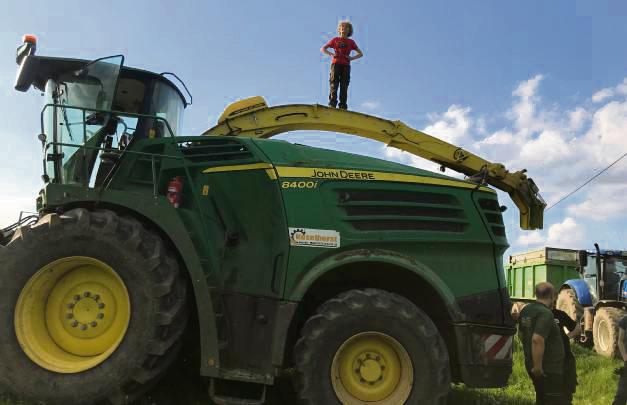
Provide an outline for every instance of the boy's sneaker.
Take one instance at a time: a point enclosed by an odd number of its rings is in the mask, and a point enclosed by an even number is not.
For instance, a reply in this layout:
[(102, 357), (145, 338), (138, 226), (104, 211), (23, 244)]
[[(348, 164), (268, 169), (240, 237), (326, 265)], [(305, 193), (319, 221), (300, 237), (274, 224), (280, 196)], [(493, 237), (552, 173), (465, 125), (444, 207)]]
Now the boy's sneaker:
[(347, 105), (344, 105), (340, 104), (339, 107), (340, 109), (347, 110)]
[(335, 108), (338, 107), (334, 104), (330, 103), (327, 105), (331, 108)]

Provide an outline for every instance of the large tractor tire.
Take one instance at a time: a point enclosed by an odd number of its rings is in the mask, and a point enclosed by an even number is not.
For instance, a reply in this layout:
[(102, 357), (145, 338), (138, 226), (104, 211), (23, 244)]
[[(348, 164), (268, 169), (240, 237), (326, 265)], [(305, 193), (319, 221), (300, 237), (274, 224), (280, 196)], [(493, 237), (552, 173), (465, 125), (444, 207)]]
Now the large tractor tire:
[(313, 316), (306, 321), (294, 350), (297, 373), (296, 390), (300, 402), (307, 405), (334, 404), (354, 405), (367, 403), (375, 405), (426, 404), (444, 404), (451, 380), (448, 352), (443, 339), (429, 317), (404, 297), (377, 289), (347, 291), (321, 305)]
[(180, 340), (188, 319), (186, 281), (175, 258), (157, 234), (147, 230), (136, 220), (103, 210), (91, 212), (85, 209), (75, 209), (63, 215), (47, 214), (34, 225), (18, 229), (7, 246), (0, 248), (0, 392), (9, 392), (17, 397), (47, 404), (127, 404), (146, 393), (174, 360), (181, 345)]
[(621, 309), (609, 307), (597, 309), (594, 319), (593, 328), (593, 333), (594, 347), (596, 352), (606, 357), (610, 358), (619, 357), (618, 340), (619, 333), (618, 328), (618, 323), (623, 316), (627, 313)]
[(574, 291), (569, 288), (565, 288), (560, 291), (558, 295), (556, 304), (556, 308), (564, 312), (572, 319), (577, 322), (579, 322), (583, 315), (583, 308), (579, 302)]

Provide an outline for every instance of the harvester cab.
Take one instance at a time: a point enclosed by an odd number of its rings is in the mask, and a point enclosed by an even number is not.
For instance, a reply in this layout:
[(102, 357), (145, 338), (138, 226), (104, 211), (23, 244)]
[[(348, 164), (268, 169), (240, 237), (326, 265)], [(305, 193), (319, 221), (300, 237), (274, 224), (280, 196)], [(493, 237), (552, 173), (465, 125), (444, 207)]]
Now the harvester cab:
[[(179, 133), (184, 110), (191, 102), (191, 96), (180, 79), (172, 73), (159, 74), (123, 66), (124, 56), (116, 55), (90, 61), (75, 59), (39, 56), (35, 55), (36, 37), (27, 35), (23, 43), (17, 50), (16, 61), (19, 66), (14, 89), (25, 92), (33, 87), (43, 92), (47, 100), (41, 114), (41, 139), (44, 152), (44, 181), (65, 184), (74, 184), (93, 187), (102, 185), (113, 171), (117, 161), (128, 144), (140, 139), (175, 136)], [(179, 88), (168, 79), (168, 75), (180, 81), (189, 96), (189, 102)]]

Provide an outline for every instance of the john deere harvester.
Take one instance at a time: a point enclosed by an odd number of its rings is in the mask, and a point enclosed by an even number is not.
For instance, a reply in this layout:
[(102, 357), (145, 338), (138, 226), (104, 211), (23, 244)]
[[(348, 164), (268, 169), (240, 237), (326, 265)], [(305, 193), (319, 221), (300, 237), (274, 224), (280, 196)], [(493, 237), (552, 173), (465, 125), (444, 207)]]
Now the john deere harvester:
[[(504, 167), (397, 122), (316, 105), (268, 106), (259, 96), (229, 105), (214, 127), (201, 136), (181, 136), (182, 113), (191, 100), (169, 79), (175, 76), (124, 67), (122, 55), (90, 61), (36, 56), (32, 37), (18, 51), (17, 90), (37, 89), (45, 93), (40, 132), (43, 187), (37, 199), (38, 222), (14, 229), (0, 248), (0, 390), (48, 404), (124, 404), (140, 397), (151, 389), (179, 353), (187, 324), (197, 324), (192, 342), (200, 348), (200, 374), (208, 378), (212, 399), (219, 404), (262, 404), (268, 387), (285, 373), (293, 376), (297, 402), (305, 404), (435, 404), (444, 402), (452, 380), (473, 387), (503, 387), (511, 374), (513, 325), (501, 256), (508, 246), (499, 203), (491, 185), (508, 192), (519, 209), (523, 229), (541, 228), (544, 204), (534, 183), (522, 171), (510, 173)], [(341, 132), (375, 139), (470, 176), (463, 180), (377, 159), (267, 139), (281, 132), (305, 129)]]

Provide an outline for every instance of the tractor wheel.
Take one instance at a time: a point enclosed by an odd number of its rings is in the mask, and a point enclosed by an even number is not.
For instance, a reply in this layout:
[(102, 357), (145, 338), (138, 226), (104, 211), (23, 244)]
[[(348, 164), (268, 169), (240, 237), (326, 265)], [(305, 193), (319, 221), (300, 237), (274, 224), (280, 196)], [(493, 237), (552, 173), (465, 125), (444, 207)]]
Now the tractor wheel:
[(137, 220), (103, 210), (90, 212), (84, 209), (75, 209), (63, 215), (47, 214), (31, 227), (23, 227), (17, 230), (6, 247), (0, 248), (0, 390), (38, 403), (55, 404), (128, 404), (148, 391), (176, 357), (188, 318), (187, 307), (186, 282), (175, 258), (167, 249), (158, 235), (145, 229)]
[(606, 357), (611, 358), (619, 356), (618, 343), (618, 338), (619, 334), (618, 327), (618, 323), (625, 314), (625, 311), (617, 308), (605, 307), (597, 310), (594, 318), (593, 329), (593, 333), (594, 347), (596, 352)]
[(377, 289), (347, 291), (321, 305), (313, 316), (306, 321), (294, 350), (297, 373), (296, 389), (300, 402), (307, 405), (334, 404), (354, 405), (367, 403), (376, 405), (423, 404), (442, 404), (446, 399), (450, 382), (450, 373), (448, 352), (443, 339), (429, 317), (404, 297)]
[(565, 288), (559, 292), (556, 304), (556, 308), (564, 312), (572, 319), (579, 323), (583, 315), (583, 308), (579, 302), (574, 291), (569, 288)]

